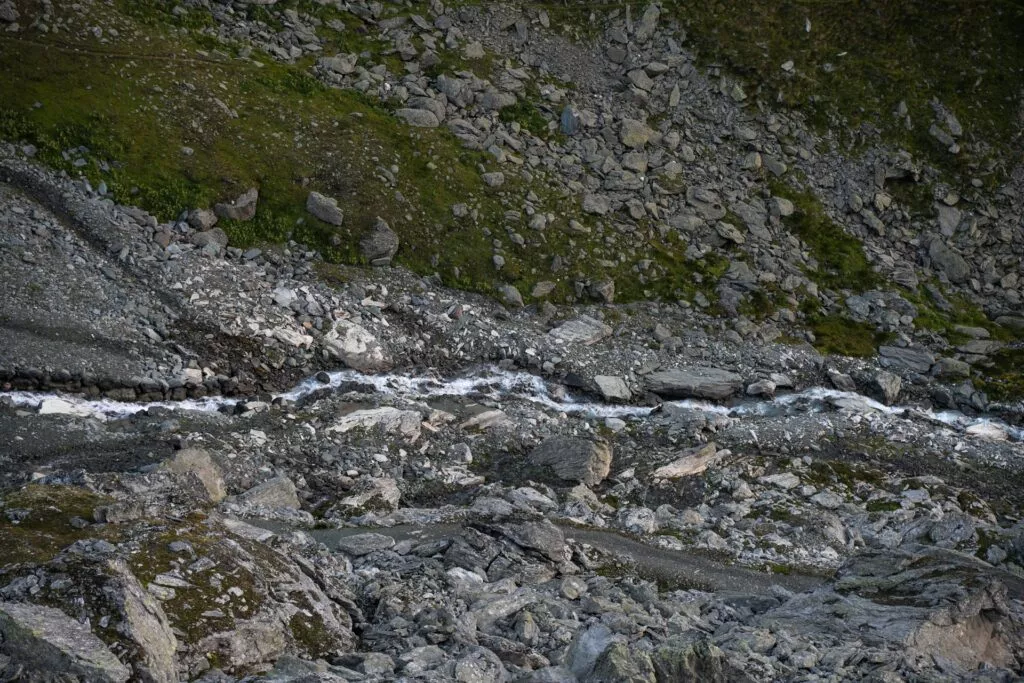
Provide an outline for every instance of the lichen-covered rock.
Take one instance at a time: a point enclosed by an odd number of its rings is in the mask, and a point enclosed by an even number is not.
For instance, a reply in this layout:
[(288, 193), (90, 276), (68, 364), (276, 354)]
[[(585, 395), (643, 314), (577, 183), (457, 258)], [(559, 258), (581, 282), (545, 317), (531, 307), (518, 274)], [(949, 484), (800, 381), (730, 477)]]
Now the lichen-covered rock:
[[(31, 683), (58, 680), (70, 680), (100, 683), (123, 683), (129, 679), (131, 673), (106, 646), (86, 627), (57, 609), (28, 603), (0, 603), (0, 653), (10, 658), (9, 670), (21, 671), (4, 680), (19, 680)], [(0, 668), (0, 675), (6, 673)]]

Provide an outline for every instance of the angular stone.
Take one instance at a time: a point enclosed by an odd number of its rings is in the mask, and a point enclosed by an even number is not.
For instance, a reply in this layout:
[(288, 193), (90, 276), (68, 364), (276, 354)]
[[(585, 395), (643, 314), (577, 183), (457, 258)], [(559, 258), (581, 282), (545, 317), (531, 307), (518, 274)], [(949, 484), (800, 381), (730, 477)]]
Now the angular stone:
[(556, 340), (566, 344), (572, 344), (581, 343), (588, 346), (604, 339), (612, 334), (612, 328), (604, 323), (589, 316), (582, 316), (575, 319), (567, 321), (561, 325), (551, 330), (548, 334)]
[(962, 283), (970, 277), (971, 268), (964, 258), (954, 251), (940, 239), (936, 238), (930, 242), (928, 253), (934, 266), (944, 272), (952, 283)]
[(281, 507), (298, 509), (301, 505), (294, 483), (285, 476), (277, 476), (262, 483), (244, 492), (237, 497), (237, 501), (242, 505), (263, 506), (273, 508)]
[(358, 534), (340, 539), (337, 544), (338, 549), (352, 556), (357, 557), (392, 548), (396, 543), (395, 539), (390, 536), (373, 532)]
[(251, 220), (255, 217), (259, 195), (257, 188), (251, 188), (231, 203), (217, 203), (214, 207), (214, 211), (217, 216), (222, 219), (241, 221), (247, 221)]
[(342, 226), (344, 217), (342, 210), (338, 206), (337, 200), (326, 196), (318, 192), (312, 191), (308, 196), (306, 204), (306, 209), (310, 214), (324, 222), (337, 226)]
[(499, 527), (503, 534), (517, 545), (525, 549), (536, 551), (553, 562), (560, 563), (565, 560), (565, 539), (562, 531), (547, 519), (537, 522), (528, 522), (513, 524), (506, 524)]
[(606, 401), (620, 401), (624, 402), (629, 401), (632, 397), (631, 392), (626, 382), (622, 377), (614, 376), (599, 375), (594, 377), (594, 381), (602, 395)]
[(648, 377), (647, 386), (650, 391), (664, 398), (702, 398), (720, 400), (733, 396), (743, 389), (743, 380), (739, 375), (722, 369), (705, 367), (695, 367), (656, 372)]
[(878, 349), (883, 365), (900, 369), (905, 369), (922, 374), (927, 373), (935, 361), (934, 357), (928, 350), (908, 347), (882, 346)]
[(364, 373), (375, 373), (390, 370), (392, 366), (392, 360), (384, 348), (370, 332), (358, 324), (340, 319), (324, 337), (324, 348), (334, 357), (340, 360), (348, 367)]
[(372, 265), (388, 265), (399, 249), (400, 243), (399, 237), (389, 226), (386, 221), (378, 217), (372, 229), (363, 236), (360, 241), (360, 253)]
[(59, 610), (35, 604), (0, 602), (0, 653), (9, 656), (16, 665), (23, 667), (24, 680), (54, 680), (73, 677), (98, 683), (125, 683), (132, 674), (107, 647), (104, 643), (87, 628)]
[(610, 212), (611, 206), (609, 196), (587, 193), (583, 198), (582, 203), (582, 210), (588, 214), (604, 216)]
[(612, 460), (612, 450), (609, 444), (602, 442), (595, 442), (580, 438), (556, 436), (547, 439), (532, 451), (528, 457), (530, 464), (541, 467), (549, 467), (560, 479), (585, 483), (589, 487), (601, 482), (609, 473)]
[(440, 122), (435, 114), (429, 110), (423, 109), (403, 108), (395, 111), (395, 115), (410, 126), (419, 127), (435, 128), (439, 126)]
[(671, 480), (702, 473), (719, 458), (716, 443), (711, 442), (689, 450), (683, 455), (672, 462), (657, 469), (651, 473), (651, 479), (656, 480)]
[(226, 497), (225, 483), (220, 468), (216, 465), (207, 451), (196, 448), (188, 448), (177, 452), (174, 457), (162, 463), (161, 469), (170, 473), (181, 474), (192, 473), (201, 482), (207, 492), (211, 503), (218, 503)]
[(627, 147), (636, 149), (643, 148), (655, 133), (646, 124), (640, 121), (631, 119), (623, 119), (620, 132), (620, 139), (623, 145)]

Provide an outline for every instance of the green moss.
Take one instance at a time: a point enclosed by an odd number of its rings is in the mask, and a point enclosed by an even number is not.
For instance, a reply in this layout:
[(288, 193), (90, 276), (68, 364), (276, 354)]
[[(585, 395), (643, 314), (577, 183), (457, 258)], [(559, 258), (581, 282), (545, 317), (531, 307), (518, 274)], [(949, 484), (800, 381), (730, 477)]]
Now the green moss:
[(795, 209), (793, 215), (784, 219), (785, 226), (807, 245), (811, 255), (817, 263), (817, 267), (808, 271), (808, 277), (821, 287), (838, 291), (847, 290), (861, 292), (876, 288), (881, 280), (867, 260), (861, 242), (847, 233), (831, 219), (818, 199), (808, 192), (799, 191), (780, 181), (773, 181), (772, 194), (786, 198), (793, 202)]
[(880, 488), (885, 482), (885, 475), (880, 471), (860, 465), (837, 460), (815, 460), (809, 467), (805, 477), (809, 483), (821, 487), (839, 484), (844, 486), (851, 490), (855, 489), (858, 483), (864, 482)]
[[(965, 0), (911, 0), (893, 3), (872, 3), (869, 8), (853, 2), (824, 3), (813, 0), (690, 3), (677, 0), (666, 4), (683, 25), (702, 62), (722, 64), (747, 84), (747, 93), (767, 102), (780, 101), (802, 113), (822, 132), (829, 130), (848, 146), (863, 143), (865, 125), (881, 132), (884, 141), (903, 147), (952, 173), (973, 172), (970, 165), (992, 160), (1001, 173), (1022, 156), (1015, 142), (1024, 65), (1024, 8), (1017, 2), (978, 3)], [(967, 151), (952, 156), (927, 131), (935, 119), (931, 101), (938, 100), (955, 113), (966, 132)], [(893, 114), (901, 100), (906, 103), (912, 126)], [(793, 60), (795, 69), (789, 74), (779, 66)]]
[(869, 357), (875, 355), (878, 346), (888, 343), (892, 338), (891, 334), (878, 332), (872, 325), (851, 320), (841, 315), (813, 315), (808, 317), (808, 324), (815, 336), (814, 347), (823, 354), (829, 355), (834, 354), (855, 357)]
[(1013, 401), (1024, 398), (1024, 348), (1016, 347), (1010, 347), (997, 352), (991, 356), (991, 362), (988, 366), (981, 368), (981, 377), (975, 380), (975, 385), (991, 399), (999, 401)]
[[(5, 548), (2, 564), (7, 565), (22, 562), (42, 563), (50, 560), (66, 547), (81, 539), (94, 538), (115, 541), (122, 531), (111, 525), (93, 526), (77, 529), (70, 524), (72, 518), (77, 517), (92, 522), (95, 508), (111, 503), (110, 499), (92, 493), (80, 488), (67, 486), (49, 486), (33, 484), (17, 491), (3, 494), (0, 512), (0, 547)], [(15, 524), (3, 511), (27, 511), (27, 515)]]
[(892, 500), (876, 500), (867, 502), (865, 509), (869, 512), (892, 512), (902, 509), (901, 505), (898, 501)]

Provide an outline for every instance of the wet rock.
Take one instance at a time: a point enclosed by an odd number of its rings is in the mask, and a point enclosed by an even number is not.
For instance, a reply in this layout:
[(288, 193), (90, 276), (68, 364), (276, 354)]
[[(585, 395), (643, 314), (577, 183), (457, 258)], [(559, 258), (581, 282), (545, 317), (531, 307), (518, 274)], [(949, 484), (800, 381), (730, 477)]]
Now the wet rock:
[(28, 680), (53, 680), (59, 677), (69, 677), (101, 683), (122, 683), (128, 680), (131, 673), (106, 646), (88, 628), (56, 609), (25, 603), (0, 602), (0, 653), (9, 657), (16, 666), (20, 667)]
[(601, 482), (609, 473), (612, 460), (612, 450), (610, 444), (572, 437), (556, 436), (546, 440), (531, 452), (528, 458), (531, 465), (549, 468), (561, 479), (583, 483), (590, 487)]
[(664, 398), (674, 399), (681, 398), (702, 398), (720, 400), (733, 396), (743, 389), (743, 380), (739, 375), (722, 369), (707, 367), (695, 367), (655, 372), (647, 378), (647, 389)]

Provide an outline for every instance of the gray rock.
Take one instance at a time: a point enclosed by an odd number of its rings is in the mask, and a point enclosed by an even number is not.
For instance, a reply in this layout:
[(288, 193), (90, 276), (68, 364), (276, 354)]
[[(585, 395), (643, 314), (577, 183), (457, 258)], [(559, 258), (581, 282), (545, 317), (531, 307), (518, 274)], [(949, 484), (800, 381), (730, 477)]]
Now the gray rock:
[(216, 465), (207, 451), (196, 448), (188, 448), (177, 452), (172, 458), (161, 463), (160, 468), (164, 471), (176, 474), (190, 474), (194, 476), (202, 483), (211, 503), (217, 504), (224, 499), (226, 495), (225, 483), (220, 468)]
[(657, 5), (652, 3), (645, 11), (640, 20), (635, 27), (634, 36), (637, 42), (643, 44), (650, 40), (653, 36), (657, 28), (658, 22), (660, 18), (660, 10)]
[(620, 132), (620, 140), (625, 147), (637, 149), (643, 148), (655, 133), (647, 125), (640, 121), (631, 119), (623, 119)]
[(188, 220), (189, 225), (195, 230), (200, 232), (210, 230), (217, 222), (218, 218), (215, 212), (209, 209), (195, 209), (189, 213)]
[(952, 283), (962, 283), (970, 277), (971, 268), (964, 258), (954, 251), (939, 238), (934, 238), (929, 245), (928, 252), (934, 266), (943, 271)]
[(217, 216), (222, 219), (241, 221), (247, 221), (252, 220), (255, 216), (257, 208), (259, 193), (256, 188), (251, 188), (233, 202), (229, 203), (217, 203), (214, 207), (214, 211)]
[(565, 539), (562, 531), (547, 519), (537, 522), (529, 522), (514, 524), (506, 524), (499, 527), (503, 535), (522, 548), (536, 551), (551, 561), (559, 564), (565, 560)]
[(505, 181), (504, 173), (499, 171), (497, 172), (490, 172), (482, 174), (482, 178), (485, 183), (486, 184), (491, 187), (499, 187), (503, 185)]
[(637, 648), (633, 648), (622, 642), (616, 642), (607, 647), (597, 660), (589, 679), (595, 683), (656, 683), (657, 679), (654, 665), (649, 654)]
[(521, 308), (525, 305), (521, 294), (517, 288), (510, 284), (503, 284), (498, 287), (499, 296), (502, 302), (507, 306), (515, 308)]
[(133, 680), (148, 681), (152, 683), (178, 683), (176, 656), (178, 643), (169, 621), (158, 600), (144, 588), (130, 570), (124, 560), (114, 559), (106, 565), (113, 578), (104, 589), (121, 613), (120, 633), (133, 642), (138, 651), (134, 661), (135, 674)]
[(385, 265), (389, 264), (399, 249), (400, 243), (399, 237), (389, 226), (386, 221), (378, 217), (372, 229), (360, 239), (360, 253), (372, 265)]
[(17, 21), (20, 15), (17, 9), (11, 0), (5, 0), (0, 3), (0, 21), (8, 23), (13, 23)]
[(339, 207), (336, 199), (324, 195), (318, 192), (312, 191), (308, 196), (306, 204), (306, 210), (315, 217), (327, 223), (337, 226), (342, 226), (344, 218), (343, 213)]
[(425, 109), (403, 108), (395, 111), (395, 115), (410, 126), (419, 127), (435, 128), (439, 126), (440, 122), (437, 117), (432, 111)]
[(588, 628), (579, 630), (570, 645), (565, 660), (566, 664), (575, 676), (581, 680), (588, 680), (601, 654), (614, 642), (616, 638), (608, 627), (599, 623)]
[(345, 320), (338, 320), (324, 337), (324, 349), (332, 356), (342, 361), (346, 366), (365, 373), (383, 372), (392, 369), (392, 359), (375, 337), (361, 325)]
[(77, 677), (98, 683), (123, 683), (129, 679), (131, 673), (106, 646), (89, 629), (57, 609), (37, 605), (0, 602), (0, 652), (9, 657), (17, 665), (22, 667), (27, 680), (54, 680), (60, 677)]
[(294, 483), (287, 477), (282, 475), (270, 479), (244, 492), (237, 497), (237, 501), (242, 505), (263, 506), (273, 508), (283, 507), (288, 508), (299, 508), (301, 504)]
[(528, 457), (529, 463), (534, 466), (550, 468), (560, 479), (585, 483), (589, 487), (601, 482), (609, 473), (612, 460), (612, 449), (610, 444), (572, 437), (556, 436), (546, 440), (533, 450)]
[(559, 342), (566, 344), (578, 344), (591, 345), (600, 341), (612, 334), (612, 328), (604, 323), (589, 316), (583, 316), (568, 321), (550, 331), (549, 335)]
[(560, 131), (565, 135), (571, 136), (575, 135), (579, 132), (581, 125), (579, 114), (573, 106), (568, 106), (563, 109), (560, 119)]
[(908, 347), (880, 346), (879, 351), (883, 365), (900, 369), (904, 369), (923, 374), (929, 371), (935, 360), (933, 355), (928, 350)]
[(370, 553), (389, 549), (395, 546), (396, 540), (390, 536), (373, 532), (358, 534), (342, 538), (338, 541), (337, 546), (339, 550), (355, 557), (359, 557)]
[(191, 242), (198, 247), (203, 248), (207, 247), (211, 245), (219, 252), (228, 246), (228, 236), (221, 228), (213, 228), (202, 232), (198, 232), (192, 235)]
[(720, 400), (731, 397), (743, 389), (743, 380), (739, 375), (722, 369), (706, 367), (689, 368), (661, 371), (651, 374), (647, 380), (647, 389), (664, 398), (703, 398)]
[(660, 644), (651, 656), (656, 673), (656, 681), (691, 681), (705, 683), (751, 683), (753, 679), (732, 665), (723, 651), (706, 639), (697, 639), (692, 633), (672, 638)]
[(582, 209), (585, 213), (602, 216), (608, 214), (611, 209), (610, 199), (606, 195), (602, 195), (589, 193), (584, 196), (582, 202)]
[(897, 402), (901, 389), (902, 381), (900, 377), (891, 373), (884, 371), (880, 371), (873, 376), (870, 385), (870, 389), (881, 401), (887, 405), (892, 405)]
[(605, 400), (610, 401), (617, 401), (628, 402), (632, 397), (631, 392), (625, 380), (621, 377), (615, 376), (598, 375), (594, 377), (594, 381)]

